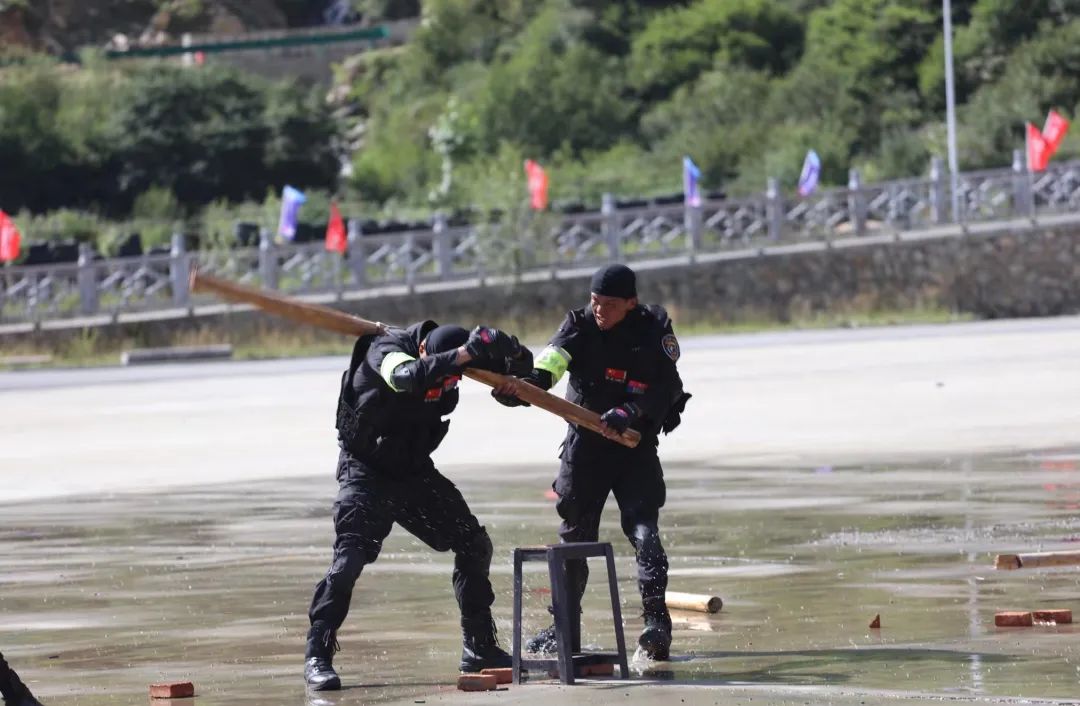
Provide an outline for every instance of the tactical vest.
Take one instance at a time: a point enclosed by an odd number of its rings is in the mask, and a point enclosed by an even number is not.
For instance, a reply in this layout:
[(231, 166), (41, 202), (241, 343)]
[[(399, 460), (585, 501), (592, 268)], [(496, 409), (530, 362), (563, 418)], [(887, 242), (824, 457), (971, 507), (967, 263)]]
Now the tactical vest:
[[(661, 342), (668, 324), (667, 313), (660, 307), (641, 307), (628, 313), (627, 318), (620, 326), (609, 332), (601, 332), (594, 322), (586, 323), (584, 315), (579, 323), (583, 346), (575, 359), (568, 385), (567, 399), (598, 413), (602, 413), (615, 406), (634, 401), (636, 397), (646, 392), (656, 381), (664, 353)], [(643, 433), (657, 434), (665, 420), (647, 419), (636, 425)]]
[[(439, 446), (449, 427), (449, 421), (441, 419), (452, 412), (458, 401), (458, 375), (446, 378), (419, 397), (391, 391), (366, 361), (371, 346), (377, 339), (376, 334), (358, 338), (355, 344), (348, 369), (343, 373), (337, 411), (336, 425), (341, 445), (359, 459), (376, 465), (389, 467), (408, 466), (428, 456)], [(394, 329), (384, 335), (397, 337), (405, 350), (415, 346), (406, 331)], [(352, 384), (359, 374), (358, 385)]]

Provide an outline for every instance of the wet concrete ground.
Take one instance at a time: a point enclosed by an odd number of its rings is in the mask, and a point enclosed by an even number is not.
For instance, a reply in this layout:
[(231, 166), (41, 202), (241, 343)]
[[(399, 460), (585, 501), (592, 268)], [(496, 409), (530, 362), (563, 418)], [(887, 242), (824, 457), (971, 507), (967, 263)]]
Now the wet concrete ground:
[[(452, 561), (395, 528), (379, 560), (360, 578), (336, 662), (347, 689), (310, 700), (330, 704), (394, 703), (838, 703), (1080, 703), (1080, 626), (995, 629), (994, 611), (1080, 606), (1080, 568), (997, 573), (991, 566), (996, 552), (1074, 549), (1080, 534), (1080, 428), (1075, 426), (1080, 372), (1076, 322), (1020, 335), (1001, 328), (957, 330), (919, 342), (915, 337), (721, 344), (688, 342), (683, 371), (698, 407), (664, 447), (669, 491), (662, 522), (674, 590), (720, 594), (726, 605), (718, 615), (676, 613), (672, 662), (635, 666), (632, 681), (597, 681), (570, 689), (544, 679), (478, 697), (453, 690), (460, 644), (450, 583)], [(308, 599), (330, 556), (333, 448), (299, 465), (295, 445), (314, 456), (314, 443), (288, 425), (289, 415), (318, 409), (319, 419), (294, 418), (299, 429), (329, 424), (336, 364), (316, 362), (285, 370), (275, 364), (185, 368), (135, 381), (112, 371), (0, 378), (0, 599), (0, 648), (46, 704), (143, 704), (149, 682), (194, 680), (199, 697), (179, 704), (303, 704), (302, 655)], [(505, 413), (470, 387), (441, 460), (493, 537), (497, 620), (505, 641), (509, 638), (511, 548), (556, 539), (553, 502), (547, 497), (559, 427), (524, 409), (512, 431), (489, 440), (475, 420)], [(612, 503), (601, 533), (616, 549), (628, 640), (640, 630), (630, 553)], [(886, 415), (909, 415), (906, 439), (893, 427), (870, 439), (873, 417), (837, 429), (856, 399), (860, 387), (869, 398), (893, 401)], [(613, 646), (599, 563), (585, 605), (586, 644)], [(528, 576), (528, 628), (543, 627), (546, 578), (535, 564)], [(739, 457), (715, 453), (731, 428), (709, 433), (709, 412), (719, 409), (744, 435)], [(787, 418), (802, 405), (819, 412), (798, 429)], [(836, 382), (831, 396), (819, 388), (823, 378)], [(859, 460), (858, 436), (868, 438)], [(882, 629), (867, 628), (880, 613)]]
[[(1073, 569), (994, 572), (994, 552), (1075, 547), (1080, 538), (1080, 455), (1024, 454), (1010, 457), (830, 468), (736, 468), (702, 465), (672, 467), (664, 539), (671, 555), (672, 589), (721, 595), (726, 603), (719, 615), (675, 613), (675, 659), (634, 674), (664, 686), (722, 687), (719, 691), (691, 688), (679, 698), (727, 701), (732, 687), (757, 686), (759, 702), (773, 703), (792, 687), (815, 702), (853, 693), (922, 692), (952, 697), (983, 696), (1066, 699), (1080, 695), (1080, 626), (995, 629), (994, 611), (1068, 607), (1080, 611), (1080, 572)], [(189, 679), (197, 683), (199, 704), (293, 704), (305, 702), (299, 673), (309, 591), (326, 566), (331, 538), (326, 510), (331, 484), (302, 479), (266, 482), (255, 497), (232, 485), (182, 489), (160, 498), (137, 493), (8, 505), (0, 540), (2, 646), (48, 704), (124, 704), (142, 700), (151, 681)], [(452, 562), (395, 528), (379, 560), (360, 580), (337, 660), (347, 689), (323, 699), (334, 704), (465, 699), (450, 692), (460, 648), (449, 581)], [(553, 505), (544, 495), (549, 468), (519, 467), (493, 484), (494, 468), (477, 467), (459, 476), (460, 485), (497, 543), (493, 570), (500, 632), (509, 636), (510, 549), (551, 536)], [(628, 637), (640, 630), (629, 551), (611, 514), (602, 535), (615, 544)], [(607, 602), (594, 580), (586, 605), (586, 644), (613, 646)], [(543, 626), (546, 575), (529, 572), (530, 628)], [(546, 699), (565, 690), (532, 683), (488, 696), (488, 701)], [(594, 696), (630, 693), (647, 698), (641, 683), (605, 683)], [(881, 630), (867, 628), (875, 614), (881, 614)]]

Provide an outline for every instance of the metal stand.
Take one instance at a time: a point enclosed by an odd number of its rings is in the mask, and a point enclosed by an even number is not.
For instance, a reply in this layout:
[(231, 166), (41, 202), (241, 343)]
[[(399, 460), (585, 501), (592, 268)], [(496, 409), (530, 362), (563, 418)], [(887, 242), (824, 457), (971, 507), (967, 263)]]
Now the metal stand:
[[(514, 549), (514, 594), (513, 617), (513, 682), (520, 683), (522, 671), (558, 669), (560, 680), (565, 684), (574, 684), (576, 669), (587, 665), (610, 664), (619, 666), (621, 679), (629, 678), (627, 658), (612, 546), (605, 542), (577, 542)], [(617, 648), (617, 652), (601, 652), (583, 653), (576, 649), (580, 633), (580, 604), (578, 596), (570, 589), (566, 568), (566, 560), (605, 556)], [(521, 654), (522, 604), (522, 564), (526, 561), (547, 561), (552, 595), (558, 658), (536, 659), (523, 659)]]

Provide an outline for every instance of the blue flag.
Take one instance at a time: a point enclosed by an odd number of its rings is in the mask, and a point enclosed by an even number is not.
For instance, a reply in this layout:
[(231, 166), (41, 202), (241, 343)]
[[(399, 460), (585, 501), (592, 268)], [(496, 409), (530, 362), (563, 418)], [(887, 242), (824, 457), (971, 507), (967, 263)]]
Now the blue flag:
[(299, 209), (306, 201), (305, 195), (293, 187), (286, 185), (282, 192), (282, 204), (278, 232), (281, 237), (291, 241), (295, 236)]
[(806, 155), (800, 176), (798, 186), (798, 192), (801, 196), (805, 197), (813, 193), (816, 188), (820, 174), (821, 164), (820, 159), (816, 152), (811, 149)]
[(701, 201), (698, 184), (701, 174), (700, 170), (694, 163), (689, 156), (684, 156), (683, 161), (684, 196), (685, 206), (698, 207), (701, 205)]

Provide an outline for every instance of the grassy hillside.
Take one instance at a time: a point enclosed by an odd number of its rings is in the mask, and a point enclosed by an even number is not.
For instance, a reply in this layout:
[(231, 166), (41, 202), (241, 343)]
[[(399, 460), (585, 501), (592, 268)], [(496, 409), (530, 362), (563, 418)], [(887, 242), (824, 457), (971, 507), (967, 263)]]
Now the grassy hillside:
[[(328, 204), (330, 197), (362, 203), (365, 215), (467, 209), (508, 212), (520, 206), (524, 191), (523, 160), (536, 159), (548, 169), (555, 203), (597, 202), (604, 191), (627, 197), (680, 191), (682, 155), (690, 155), (703, 170), (703, 188), (735, 194), (762, 190), (770, 175), (792, 188), (808, 148), (822, 156), (824, 184), (845, 184), (850, 167), (871, 181), (926, 173), (931, 155), (945, 155), (943, 43), (941, 0), (428, 0), (354, 0), (354, 7), (372, 21), (424, 14), (408, 45), (363, 53), (346, 61), (331, 92), (333, 111), (305, 87), (271, 87), (208, 66), (193, 72), (88, 62), (80, 69), (37, 61), (10, 63), (0, 74), (0, 208), (21, 212), (20, 224), (81, 238), (101, 227), (101, 216), (167, 220), (198, 217), (209, 204), (217, 221), (226, 222), (245, 201), (247, 213), (273, 213), (273, 194), (286, 182), (313, 192), (313, 203)], [(1006, 166), (1023, 142), (1024, 122), (1040, 124), (1050, 107), (1075, 118), (1080, 100), (1080, 0), (953, 0), (961, 169)], [(127, 27), (163, 26), (199, 31), (228, 14), (249, 27), (300, 24), (324, 6), (313, 0), (9, 0), (0, 2), (0, 18), (21, 17), (43, 40), (67, 47), (97, 42)], [(1080, 155), (1080, 137), (1072, 131), (1055, 159)], [(64, 218), (30, 216), (67, 207)], [(304, 211), (314, 221), (325, 217), (313, 204)]]
[[(945, 154), (941, 0), (700, 0), (677, 2), (572, 0), (490, 3), (477, 0), (430, 0), (424, 3), (425, 20), (415, 41), (404, 50), (360, 56), (346, 80), (365, 126), (364, 141), (355, 155), (352, 185), (365, 200), (455, 205), (481, 202), (509, 178), (521, 181), (521, 159), (534, 157), (549, 166), (556, 199), (596, 201), (603, 190), (625, 195), (679, 190), (681, 155), (690, 154), (703, 169), (705, 186), (736, 193), (763, 189), (767, 176), (778, 176), (789, 189), (795, 183), (806, 149), (814, 148), (822, 157), (825, 183), (846, 183), (848, 168), (858, 167), (869, 180), (925, 173), (931, 155)], [(1080, 96), (1080, 3), (1076, 0), (953, 0), (962, 168), (1009, 165), (1012, 150), (1022, 146), (1024, 121), (1041, 122), (1049, 107), (1074, 115)], [(1073, 134), (1061, 154), (1076, 154), (1079, 143)]]

